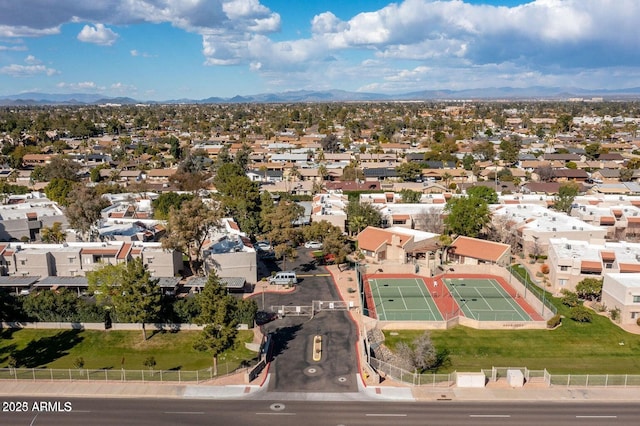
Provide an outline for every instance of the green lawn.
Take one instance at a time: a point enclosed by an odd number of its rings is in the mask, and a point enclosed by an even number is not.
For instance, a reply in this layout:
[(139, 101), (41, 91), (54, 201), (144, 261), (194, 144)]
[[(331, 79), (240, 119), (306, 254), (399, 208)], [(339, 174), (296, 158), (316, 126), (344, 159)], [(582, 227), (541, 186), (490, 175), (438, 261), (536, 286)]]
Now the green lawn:
[[(616, 326), (607, 318), (593, 313), (593, 321), (589, 323), (577, 323), (568, 318), (568, 308), (560, 303), (558, 299), (551, 298), (559, 313), (565, 316), (560, 327), (554, 330), (522, 330), (518, 331), (488, 330), (477, 330), (460, 326), (447, 330), (430, 331), (433, 343), (438, 350), (447, 349), (450, 354), (451, 365), (438, 372), (465, 371), (477, 371), (494, 367), (526, 367), (530, 369), (546, 369), (552, 374), (640, 374), (640, 335), (630, 334)], [(398, 336), (385, 331), (386, 343), (392, 349), (398, 341), (412, 342), (422, 331), (397, 331)]]
[[(0, 367), (7, 367), (8, 356), (12, 353), (22, 367), (73, 368), (75, 359), (81, 356), (85, 362), (84, 368), (93, 369), (120, 369), (124, 358), (124, 368), (130, 370), (147, 368), (142, 364), (147, 357), (153, 356), (157, 363), (155, 370), (197, 370), (212, 367), (212, 358), (205, 352), (199, 352), (193, 349), (192, 345), (199, 333), (183, 331), (174, 333), (170, 332), (155, 333), (147, 340), (143, 342), (141, 332), (117, 331), (36, 330), (32, 329), (12, 330), (5, 329), (0, 332)], [(241, 361), (252, 359), (258, 355), (245, 348), (244, 342), (251, 342), (253, 335), (253, 331), (240, 331), (236, 346), (219, 357), (219, 373), (224, 373), (227, 367), (224, 363), (230, 363), (229, 368), (235, 368)]]

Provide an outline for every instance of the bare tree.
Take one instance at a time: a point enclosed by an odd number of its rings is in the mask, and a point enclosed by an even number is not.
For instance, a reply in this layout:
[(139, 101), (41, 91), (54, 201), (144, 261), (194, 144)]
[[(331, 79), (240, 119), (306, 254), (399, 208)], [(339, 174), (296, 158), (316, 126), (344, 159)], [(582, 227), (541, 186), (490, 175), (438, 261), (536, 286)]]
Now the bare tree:
[(431, 208), (426, 208), (421, 211), (414, 217), (416, 225), (416, 229), (427, 232), (433, 232), (431, 233), (441, 234), (444, 230), (444, 224), (440, 210), (434, 207), (429, 207)]
[(514, 248), (517, 244), (517, 234), (516, 223), (504, 215), (497, 215), (493, 217), (491, 225), (488, 230), (487, 235), (488, 240), (499, 242), (509, 245)]

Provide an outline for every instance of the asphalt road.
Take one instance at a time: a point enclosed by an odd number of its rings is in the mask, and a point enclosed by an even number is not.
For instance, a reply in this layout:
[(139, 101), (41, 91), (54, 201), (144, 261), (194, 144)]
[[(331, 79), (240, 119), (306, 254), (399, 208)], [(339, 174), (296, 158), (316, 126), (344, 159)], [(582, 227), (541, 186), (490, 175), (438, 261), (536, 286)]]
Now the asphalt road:
[[(486, 402), (433, 402), (429, 403), (361, 402), (275, 402), (244, 400), (240, 401), (159, 399), (66, 399), (54, 398), (45, 400), (23, 399), (6, 399), (2, 401), (4, 410), (0, 414), (0, 424), (5, 425), (147, 425), (277, 425), (288, 426), (365, 425), (369, 426), (384, 425), (456, 426), (461, 425), (535, 426), (546, 425), (562, 426), (569, 425), (636, 425), (640, 414), (640, 406), (635, 403), (569, 403), (546, 402), (524, 403)], [(37, 409), (43, 403), (70, 408), (65, 412), (41, 411)], [(26, 412), (15, 412), (15, 406), (8, 407), (11, 402), (27, 406)]]
[[(270, 372), (271, 376), (268, 391), (276, 392), (357, 392), (357, 376), (358, 368), (355, 347), (357, 336), (356, 326), (346, 311), (323, 311), (311, 316), (287, 316), (263, 326), (265, 331), (274, 333), (275, 350)], [(255, 297), (260, 307), (264, 295), (265, 306), (310, 306), (314, 300), (331, 301), (341, 300), (331, 277), (323, 267), (315, 267), (311, 261), (310, 250), (300, 249), (298, 258), (287, 267), (303, 277), (292, 293), (258, 293)], [(322, 356), (320, 361), (313, 361), (313, 340), (316, 335), (322, 336)]]

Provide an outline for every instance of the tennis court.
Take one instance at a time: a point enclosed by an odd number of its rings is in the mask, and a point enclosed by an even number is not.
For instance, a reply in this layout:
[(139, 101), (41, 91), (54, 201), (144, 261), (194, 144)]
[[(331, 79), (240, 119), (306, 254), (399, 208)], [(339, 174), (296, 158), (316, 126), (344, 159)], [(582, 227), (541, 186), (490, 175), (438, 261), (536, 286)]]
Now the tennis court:
[(533, 321), (532, 317), (519, 304), (495, 279), (465, 278), (443, 278), (442, 281), (446, 286), (452, 298), (456, 301), (460, 313), (467, 317), (482, 321)]
[(429, 291), (423, 280), (418, 278), (379, 278), (373, 279), (369, 278), (368, 282), (375, 307), (375, 311), (378, 319), (383, 321), (396, 320), (431, 321), (443, 321), (443, 317), (437, 308)]

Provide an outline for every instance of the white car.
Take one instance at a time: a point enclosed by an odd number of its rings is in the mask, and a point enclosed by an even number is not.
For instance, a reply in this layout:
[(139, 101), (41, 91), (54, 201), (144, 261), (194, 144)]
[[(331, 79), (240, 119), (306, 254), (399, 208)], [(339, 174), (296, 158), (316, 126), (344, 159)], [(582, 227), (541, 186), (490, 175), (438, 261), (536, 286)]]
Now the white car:
[(257, 241), (255, 245), (258, 249), (263, 251), (267, 251), (271, 250), (271, 246), (269, 242), (267, 241)]
[(305, 248), (316, 249), (320, 249), (322, 248), (322, 244), (321, 242), (313, 241), (309, 241), (304, 244)]

